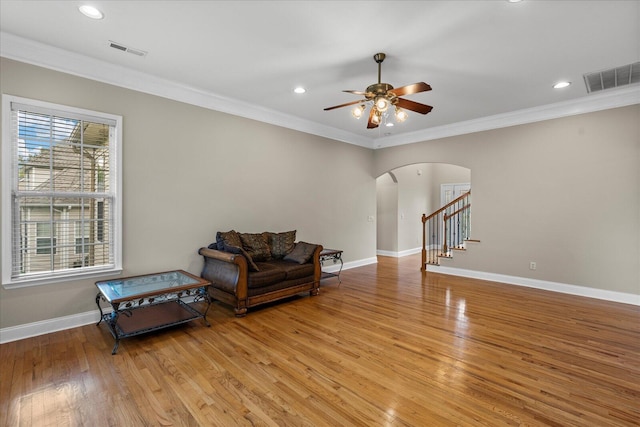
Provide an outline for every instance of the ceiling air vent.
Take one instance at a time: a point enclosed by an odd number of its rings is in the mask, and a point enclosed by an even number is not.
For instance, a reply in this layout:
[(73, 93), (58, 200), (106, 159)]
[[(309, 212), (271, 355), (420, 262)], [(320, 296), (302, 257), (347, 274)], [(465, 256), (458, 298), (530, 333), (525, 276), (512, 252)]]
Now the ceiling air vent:
[(622, 66), (615, 68), (587, 74), (583, 75), (588, 93), (615, 88), (627, 85), (640, 83), (640, 61), (632, 64)]
[(129, 47), (126, 46), (120, 43), (115, 42), (113, 41), (109, 41), (109, 46), (112, 48), (116, 49), (139, 56), (143, 57), (147, 55), (147, 52), (142, 50)]

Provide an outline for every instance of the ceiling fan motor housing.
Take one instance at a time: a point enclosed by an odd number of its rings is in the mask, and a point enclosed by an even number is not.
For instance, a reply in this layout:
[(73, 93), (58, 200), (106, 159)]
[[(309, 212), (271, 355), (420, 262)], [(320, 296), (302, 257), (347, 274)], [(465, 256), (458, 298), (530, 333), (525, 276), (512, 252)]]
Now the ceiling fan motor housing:
[(385, 83), (376, 83), (378, 84), (374, 84), (367, 87), (365, 96), (368, 98), (372, 98), (378, 95), (386, 95), (388, 91), (393, 89), (393, 86), (389, 84)]

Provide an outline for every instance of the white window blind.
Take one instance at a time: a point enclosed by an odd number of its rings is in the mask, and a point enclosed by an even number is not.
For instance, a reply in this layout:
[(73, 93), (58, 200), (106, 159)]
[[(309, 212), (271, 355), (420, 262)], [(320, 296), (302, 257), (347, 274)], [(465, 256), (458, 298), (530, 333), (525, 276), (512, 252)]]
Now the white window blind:
[[(119, 142), (118, 119), (103, 114), (37, 102), (30, 103), (10, 100), (10, 141), (3, 140), (3, 180), (10, 178), (10, 201), (5, 198), (6, 184), (3, 188), (3, 285), (65, 278), (120, 269), (119, 187), (117, 146)], [(10, 145), (10, 166), (5, 160), (7, 141)], [(5, 264), (5, 252), (10, 252), (10, 266)], [(10, 242), (5, 242), (5, 231), (9, 231)], [(8, 165), (11, 177), (4, 174)], [(5, 209), (5, 203), (10, 205), (10, 209)], [(11, 274), (5, 274), (8, 267)]]

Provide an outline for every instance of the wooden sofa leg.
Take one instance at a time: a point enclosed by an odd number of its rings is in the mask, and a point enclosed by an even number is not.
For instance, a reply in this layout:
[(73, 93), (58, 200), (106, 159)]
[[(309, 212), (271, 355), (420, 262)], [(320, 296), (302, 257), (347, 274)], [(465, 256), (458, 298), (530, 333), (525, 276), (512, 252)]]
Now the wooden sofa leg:
[(237, 317), (245, 317), (247, 313), (247, 308), (245, 307), (239, 308), (241, 307), (238, 307), (234, 308), (236, 318)]

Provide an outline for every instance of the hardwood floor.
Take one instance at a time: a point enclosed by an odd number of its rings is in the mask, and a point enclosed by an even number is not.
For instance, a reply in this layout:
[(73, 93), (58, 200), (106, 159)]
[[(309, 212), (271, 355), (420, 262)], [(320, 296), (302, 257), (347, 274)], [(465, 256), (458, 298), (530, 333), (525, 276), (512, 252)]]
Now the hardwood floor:
[(340, 287), (335, 278), (324, 281), (318, 297), (301, 296), (286, 302), (248, 311), (248, 317), (237, 319), (230, 308), (215, 303), (210, 312), (210, 329), (198, 321), (163, 332), (122, 340), (118, 354), (111, 356), (113, 339), (104, 326), (91, 325), (1, 345), (0, 416), (1, 426), (178, 426), (239, 425), (278, 426), (500, 426), (504, 425), (559, 426), (636, 426), (640, 424), (640, 307), (420, 271), (418, 256), (397, 259), (379, 256), (379, 264), (343, 271)]

